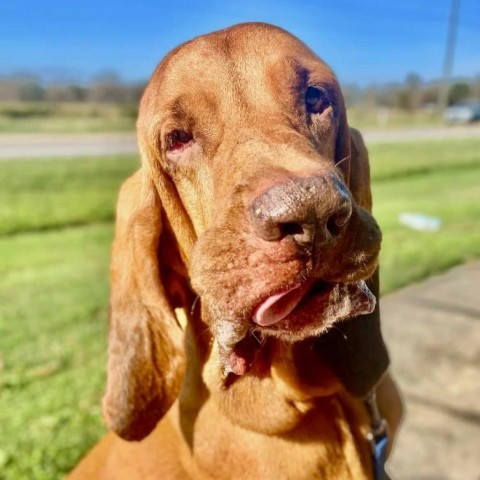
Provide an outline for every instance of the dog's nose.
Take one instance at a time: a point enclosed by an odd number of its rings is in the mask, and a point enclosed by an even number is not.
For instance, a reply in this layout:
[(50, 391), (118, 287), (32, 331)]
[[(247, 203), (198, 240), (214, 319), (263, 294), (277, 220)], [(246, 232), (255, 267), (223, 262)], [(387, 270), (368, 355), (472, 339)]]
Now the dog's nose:
[(352, 213), (352, 203), (350, 194), (344, 185), (334, 174), (319, 176), (291, 179), (271, 187), (253, 201), (250, 208), (251, 218), (255, 232), (262, 239), (268, 241), (276, 241), (290, 235), (297, 244), (304, 246), (315, 245), (324, 245), (332, 243), (337, 239), (346, 227)]

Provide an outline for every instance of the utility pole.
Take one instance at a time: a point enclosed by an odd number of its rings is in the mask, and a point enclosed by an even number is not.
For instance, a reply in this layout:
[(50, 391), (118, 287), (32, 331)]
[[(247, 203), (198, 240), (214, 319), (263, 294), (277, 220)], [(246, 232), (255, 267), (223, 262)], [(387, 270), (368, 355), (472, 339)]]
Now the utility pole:
[(452, 0), (451, 5), (448, 30), (446, 46), (443, 69), (443, 75), (439, 98), (439, 104), (438, 104), (440, 112), (444, 111), (448, 104), (448, 96), (453, 66), (458, 28), (458, 16), (460, 4), (460, 0)]

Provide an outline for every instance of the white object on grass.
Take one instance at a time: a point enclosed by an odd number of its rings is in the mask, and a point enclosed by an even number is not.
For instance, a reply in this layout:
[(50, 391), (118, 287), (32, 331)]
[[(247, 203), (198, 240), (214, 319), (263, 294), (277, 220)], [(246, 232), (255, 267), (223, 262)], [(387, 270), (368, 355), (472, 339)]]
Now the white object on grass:
[(424, 213), (414, 213), (404, 212), (399, 215), (399, 222), (404, 225), (412, 229), (422, 231), (438, 231), (441, 227), (442, 222), (440, 218), (423, 214)]

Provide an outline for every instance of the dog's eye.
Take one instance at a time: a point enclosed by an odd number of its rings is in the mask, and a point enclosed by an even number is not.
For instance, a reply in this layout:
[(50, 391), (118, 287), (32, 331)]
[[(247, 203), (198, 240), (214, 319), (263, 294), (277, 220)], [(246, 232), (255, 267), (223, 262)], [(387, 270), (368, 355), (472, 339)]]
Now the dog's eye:
[(182, 151), (193, 142), (193, 136), (189, 133), (182, 130), (175, 130), (168, 136), (167, 143), (167, 148), (168, 152), (180, 152)]
[(326, 95), (325, 92), (318, 88), (314, 87), (308, 87), (305, 96), (305, 101), (307, 113), (313, 114), (317, 114), (321, 113), (328, 108), (331, 104)]

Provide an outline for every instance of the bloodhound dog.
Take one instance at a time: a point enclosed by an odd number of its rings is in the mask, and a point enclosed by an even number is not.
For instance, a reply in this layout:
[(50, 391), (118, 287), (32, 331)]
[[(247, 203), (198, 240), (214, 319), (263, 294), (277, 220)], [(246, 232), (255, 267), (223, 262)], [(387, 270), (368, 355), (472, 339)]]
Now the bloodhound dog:
[(205, 35), (181, 45), (166, 56), (154, 72), (141, 101), (137, 127), (142, 167), (125, 182), (119, 196), (111, 269), (111, 307), (107, 388), (102, 407), (111, 432), (76, 466), (69, 479), (229, 479), (324, 479), (372, 479), (374, 467), (368, 435), (373, 421), (363, 399), (376, 389), (380, 412), (389, 424), (390, 444), (403, 414), (399, 394), (387, 371), (389, 359), (380, 331), (378, 300), (378, 259), (382, 232), (372, 216), (368, 158), (360, 133), (349, 128), (340, 87), (330, 68), (303, 43), (283, 29), (260, 23), (246, 23)]

